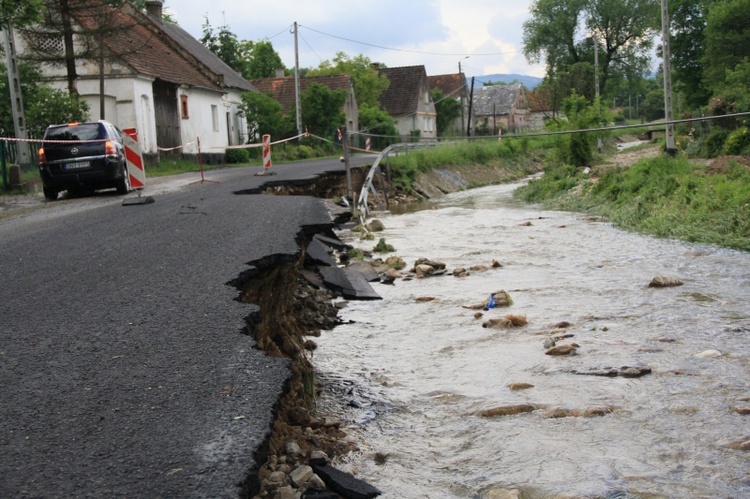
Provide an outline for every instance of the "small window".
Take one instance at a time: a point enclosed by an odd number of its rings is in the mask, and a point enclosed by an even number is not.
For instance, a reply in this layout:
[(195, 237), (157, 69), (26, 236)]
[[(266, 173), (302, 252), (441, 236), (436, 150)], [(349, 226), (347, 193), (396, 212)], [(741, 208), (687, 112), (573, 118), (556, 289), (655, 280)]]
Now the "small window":
[(212, 104), (211, 109), (212, 113), (213, 131), (218, 133), (219, 129), (219, 123), (218, 106)]
[(181, 113), (182, 119), (189, 119), (188, 97), (187, 95), (183, 94), (181, 96), (180, 94), (181, 108)]

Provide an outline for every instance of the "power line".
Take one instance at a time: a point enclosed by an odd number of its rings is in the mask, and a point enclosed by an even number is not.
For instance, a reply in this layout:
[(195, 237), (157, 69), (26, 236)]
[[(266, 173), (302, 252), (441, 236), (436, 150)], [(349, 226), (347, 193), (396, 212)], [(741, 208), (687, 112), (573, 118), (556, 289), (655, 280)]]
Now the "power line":
[(508, 55), (520, 53), (520, 51), (499, 52), (487, 53), (473, 53), (469, 54), (463, 53), (443, 53), (437, 52), (402, 49), (382, 46), (334, 35), (316, 30), (307, 26), (300, 25), (299, 27), (304, 28), (319, 34), (333, 38), (359, 44), (380, 49), (398, 52), (443, 56), (459, 57), (468, 55), (471, 56), (489, 56)]

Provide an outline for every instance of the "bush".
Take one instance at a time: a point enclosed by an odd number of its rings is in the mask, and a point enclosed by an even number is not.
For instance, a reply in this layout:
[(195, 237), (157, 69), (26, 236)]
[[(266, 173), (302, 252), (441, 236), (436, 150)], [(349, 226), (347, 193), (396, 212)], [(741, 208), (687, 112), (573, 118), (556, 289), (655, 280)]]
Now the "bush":
[(237, 164), (248, 163), (250, 158), (249, 153), (247, 149), (226, 149), (226, 164)]
[(748, 132), (748, 127), (742, 127), (735, 130), (729, 134), (724, 142), (723, 149), (723, 153), (729, 155), (737, 155), (748, 154), (750, 151), (750, 135)]
[(708, 135), (703, 143), (702, 154), (705, 157), (715, 157), (721, 154), (724, 148), (724, 144), (730, 133), (727, 129), (717, 129)]

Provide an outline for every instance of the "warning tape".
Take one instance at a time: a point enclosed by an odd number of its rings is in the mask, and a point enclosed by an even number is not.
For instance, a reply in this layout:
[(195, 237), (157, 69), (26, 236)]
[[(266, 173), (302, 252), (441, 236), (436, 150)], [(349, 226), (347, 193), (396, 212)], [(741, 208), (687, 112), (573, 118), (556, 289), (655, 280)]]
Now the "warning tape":
[(111, 139), (101, 139), (79, 140), (71, 140), (33, 139), (14, 138), (8, 137), (0, 137), (0, 141), (16, 142), (33, 143), (35, 142), (40, 143), (56, 143), (71, 144), (105, 142)]
[[(245, 149), (262, 147), (263, 146), (262, 142), (257, 144), (247, 144), (231, 146), (214, 146), (203, 148), (204, 149)], [(308, 133), (304, 133), (296, 136), (285, 139), (278, 140), (270, 143), (270, 145), (275, 145), (287, 142), (298, 139), (302, 137), (309, 137), (307, 136), (316, 137), (313, 135)]]
[(157, 150), (166, 152), (167, 151), (171, 151), (182, 148), (190, 146), (197, 143), (195, 141), (185, 144), (169, 148), (165, 148), (157, 147)]

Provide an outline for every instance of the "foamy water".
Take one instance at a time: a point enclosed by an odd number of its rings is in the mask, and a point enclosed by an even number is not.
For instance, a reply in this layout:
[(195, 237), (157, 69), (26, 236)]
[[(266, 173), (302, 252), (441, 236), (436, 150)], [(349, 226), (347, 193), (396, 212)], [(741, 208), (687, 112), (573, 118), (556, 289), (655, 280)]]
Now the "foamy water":
[[(374, 286), (383, 301), (350, 303), (340, 316), (354, 322), (323, 333), (313, 361), (325, 388), (319, 404), (321, 412), (334, 412), (347, 422), (362, 449), (338, 462), (383, 491), (383, 497), (477, 497), (490, 488), (518, 489), (533, 499), (565, 494), (598, 497), (750, 497), (749, 453), (728, 447), (742, 437), (750, 437), (750, 416), (739, 415), (734, 408), (750, 406), (750, 254), (640, 236), (574, 213), (551, 212), (512, 201), (513, 184), (455, 193), (438, 202), (437, 208), (409, 214), (379, 216), (386, 228), (382, 236), (410, 266), (420, 256), (447, 263), (449, 269), (501, 261), (502, 267), (460, 278), (447, 275)], [(564, 331), (575, 336), (560, 343), (578, 343), (578, 356), (545, 356), (544, 341), (562, 320), (573, 324)], [(487, 310), (481, 320), (463, 306), (482, 302), (491, 291), (506, 289), (514, 300), (512, 307)], [(624, 366), (651, 368), (653, 373), (637, 378), (589, 376), (573, 373)], [(534, 404), (539, 410), (495, 419), (477, 416), (479, 410), (514, 404)], [(528, 326), (514, 329), (482, 328), (482, 321), (510, 313), (527, 316)], [(599, 417), (547, 417), (554, 407), (578, 412), (590, 407), (607, 407), (613, 412)], [(647, 287), (656, 275), (678, 277), (685, 285), (662, 289)], [(532, 383), (532, 388), (512, 392), (508, 383)], [(350, 240), (353, 245), (371, 250), (375, 242)], [(711, 350), (718, 351), (703, 359), (695, 355)], [(417, 297), (433, 297), (434, 301), (418, 302)]]

